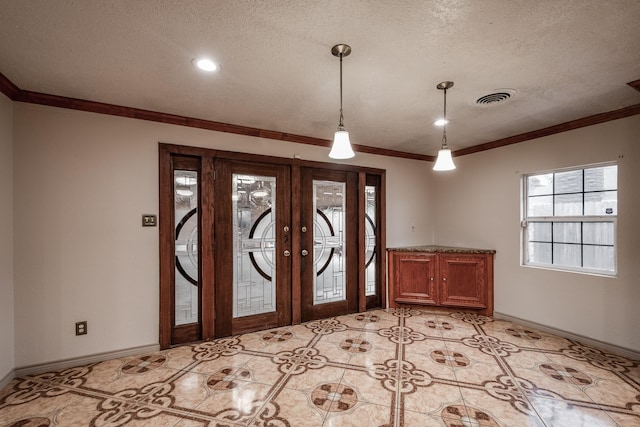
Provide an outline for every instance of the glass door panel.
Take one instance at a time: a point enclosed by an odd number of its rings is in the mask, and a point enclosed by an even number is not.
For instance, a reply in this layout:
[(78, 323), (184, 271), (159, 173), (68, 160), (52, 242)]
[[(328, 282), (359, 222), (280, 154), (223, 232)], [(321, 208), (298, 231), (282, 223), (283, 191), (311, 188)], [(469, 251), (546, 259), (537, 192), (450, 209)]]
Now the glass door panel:
[(276, 252), (276, 177), (239, 174), (232, 175), (233, 244), (234, 249), (233, 284), (233, 318), (276, 312), (276, 287), (277, 283), (276, 266), (277, 259)]
[(366, 279), (365, 284), (365, 294), (367, 297), (376, 295), (377, 290), (376, 261), (376, 187), (367, 185), (365, 188), (365, 272)]
[(345, 232), (346, 224), (345, 213), (346, 209), (345, 196), (346, 184), (342, 182), (324, 181), (313, 180), (313, 187), (313, 268), (314, 294), (313, 301), (314, 305), (346, 300), (346, 267), (345, 263), (346, 257)]
[(199, 322), (199, 287), (198, 230), (198, 175), (197, 171), (179, 170), (174, 170), (174, 207), (175, 229), (175, 300), (174, 327)]

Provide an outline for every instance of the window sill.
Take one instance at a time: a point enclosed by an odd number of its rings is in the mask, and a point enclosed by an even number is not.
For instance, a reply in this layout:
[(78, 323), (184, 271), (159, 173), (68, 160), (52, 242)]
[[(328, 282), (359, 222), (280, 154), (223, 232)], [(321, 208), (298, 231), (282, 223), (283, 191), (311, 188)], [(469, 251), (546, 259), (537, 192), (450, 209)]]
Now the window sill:
[(615, 279), (618, 278), (617, 271), (610, 272), (606, 272), (599, 270), (579, 270), (568, 268), (564, 268), (553, 266), (544, 265), (536, 264), (527, 264), (521, 263), (520, 265), (521, 267), (538, 269), (551, 271), (565, 273), (569, 273), (592, 276)]

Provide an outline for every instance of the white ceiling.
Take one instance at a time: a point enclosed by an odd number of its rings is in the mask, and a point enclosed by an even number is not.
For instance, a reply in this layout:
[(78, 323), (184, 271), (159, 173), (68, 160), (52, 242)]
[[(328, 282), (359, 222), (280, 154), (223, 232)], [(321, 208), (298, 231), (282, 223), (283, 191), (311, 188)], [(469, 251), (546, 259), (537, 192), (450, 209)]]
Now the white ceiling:
[[(640, 103), (640, 93), (625, 83), (640, 79), (640, 0), (361, 0), (213, 0), (191, 1), (113, 0), (0, 0), (0, 72), (22, 89), (326, 139), (331, 139), (339, 118), (339, 60), (329, 52), (334, 44), (347, 43), (354, 52), (344, 59), (344, 122), (353, 143), (434, 156), (441, 142), (441, 130), (431, 123), (442, 114), (442, 93), (434, 87), (443, 80), (454, 80), (455, 86), (448, 91), (448, 145), (455, 150)], [(518, 92), (510, 101), (484, 107), (475, 105), (476, 98), (504, 87)], [(191, 59), (203, 55), (215, 59), (222, 67), (216, 74), (206, 74), (192, 67)]]

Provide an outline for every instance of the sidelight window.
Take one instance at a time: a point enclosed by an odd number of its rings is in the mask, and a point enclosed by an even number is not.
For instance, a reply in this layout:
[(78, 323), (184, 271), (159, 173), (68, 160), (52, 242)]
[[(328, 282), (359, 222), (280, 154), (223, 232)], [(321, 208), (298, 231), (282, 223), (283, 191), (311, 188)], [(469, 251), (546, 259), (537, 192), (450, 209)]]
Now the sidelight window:
[(199, 318), (199, 285), (198, 224), (198, 172), (186, 170), (174, 170), (174, 205), (175, 227), (175, 310), (174, 317), (176, 326), (197, 323)]

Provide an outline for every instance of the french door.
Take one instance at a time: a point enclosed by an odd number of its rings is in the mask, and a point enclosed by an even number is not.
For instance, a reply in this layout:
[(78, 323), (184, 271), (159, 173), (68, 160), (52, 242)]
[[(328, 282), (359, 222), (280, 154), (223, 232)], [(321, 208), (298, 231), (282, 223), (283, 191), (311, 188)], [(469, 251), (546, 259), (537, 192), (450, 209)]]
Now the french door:
[(302, 321), (341, 315), (358, 311), (358, 202), (357, 173), (349, 172), (306, 168), (301, 170), (301, 257)]
[(218, 266), (215, 275), (216, 288), (215, 309), (216, 315), (215, 324), (216, 336), (226, 336), (251, 331), (291, 324), (291, 222), (290, 175), (288, 166), (232, 161), (220, 159), (216, 161), (216, 192), (226, 199), (216, 211), (215, 229)]
[(365, 310), (384, 306), (384, 222), (383, 175), (351, 168), (336, 170), (325, 165), (233, 153), (225, 153), (160, 144), (160, 340), (162, 348), (182, 343), (231, 335)]

